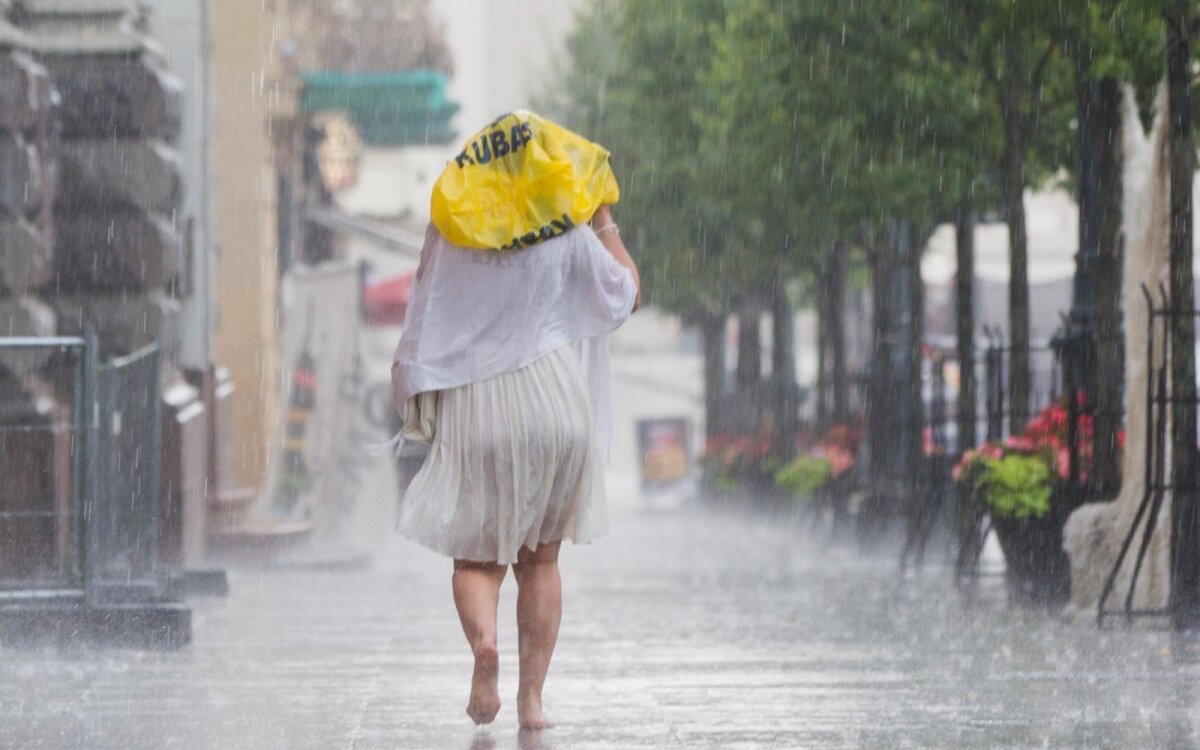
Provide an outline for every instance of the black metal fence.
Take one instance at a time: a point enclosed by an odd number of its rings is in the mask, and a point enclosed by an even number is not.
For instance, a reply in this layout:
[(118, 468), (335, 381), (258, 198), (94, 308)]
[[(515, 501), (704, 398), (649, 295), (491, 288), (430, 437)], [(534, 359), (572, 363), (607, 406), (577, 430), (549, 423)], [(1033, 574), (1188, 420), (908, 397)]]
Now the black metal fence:
[[(1012, 347), (998, 331), (989, 328), (984, 331), (984, 348), (970, 366), (976, 383), (973, 434), (964, 435), (959, 417), (959, 388), (966, 374), (954, 348), (927, 343), (923, 361), (924, 439), (924, 461), (918, 483), (919, 493), (909, 514), (907, 540), (902, 562), (919, 561), (930, 538), (940, 528), (955, 538), (957, 575), (971, 577), (977, 574), (978, 557), (989, 529), (986, 511), (971, 506), (970, 498), (963, 497), (951, 474), (965, 450), (984, 442), (1003, 443), (1014, 435), (1014, 412), (1009, 392)], [(1096, 473), (1081, 470), (1084, 460), (1093, 460), (1093, 453), (1082, 449), (1085, 436), (1080, 424), (1098, 414), (1094, 398), (1065, 398), (1065, 394), (1087, 394), (1079, 380), (1084, 367), (1077, 342), (1060, 340), (1034, 343), (1028, 350), (1030, 373), (1030, 403), (1035, 411), (1054, 403), (1066, 403), (1070, 466), (1067, 493), (1073, 504), (1100, 497), (1102, 491), (1095, 481)]]
[[(1182, 318), (1200, 319), (1200, 310), (1172, 310), (1166, 289), (1159, 286), (1157, 300), (1148, 288), (1143, 287), (1144, 301), (1148, 309), (1145, 356), (1147, 370), (1144, 419), (1146, 430), (1144, 453), (1143, 495), (1106, 579), (1097, 607), (1097, 624), (1103, 628), (1111, 617), (1120, 617), (1128, 625), (1138, 618), (1174, 616), (1179, 623), (1180, 608), (1195, 609), (1200, 599), (1200, 584), (1196, 572), (1200, 558), (1200, 538), (1175, 528), (1170, 530), (1171, 592), (1167, 608), (1138, 609), (1135, 605), (1142, 570), (1162, 514), (1169, 498), (1172, 504), (1181, 503), (1186, 510), (1178, 507), (1173, 510), (1189, 519), (1183, 525), (1195, 528), (1195, 507), (1200, 487), (1175, 484), (1171, 469), (1171, 421), (1178, 406), (1195, 414), (1200, 408), (1200, 399), (1194, 397), (1182, 403), (1171, 390), (1172, 330)], [(1108, 605), (1117, 588), (1117, 580), (1135, 541), (1139, 541), (1128, 583), (1118, 609), (1109, 609)]]
[[(984, 439), (1000, 443), (1013, 435), (1014, 414), (1009, 388), (1012, 347), (997, 331), (985, 329), (987, 343), (979, 368), (983, 377), (981, 381), (984, 421)], [(1057, 351), (1050, 343), (1042, 341), (1031, 345), (1028, 352), (1030, 371), (1030, 405), (1035, 409), (1060, 399), (1063, 391), (1063, 366)], [(1026, 418), (1032, 415), (1019, 415)]]
[[(985, 346), (973, 364), (977, 397), (975, 407), (975, 434), (955, 445), (953, 467), (966, 449), (976, 447), (983, 442), (1002, 443), (1013, 435), (1014, 415), (1009, 389), (1012, 346), (997, 329), (984, 328)], [(948, 475), (944, 478), (950, 485), (946, 493), (954, 509), (952, 519), (955, 553), (955, 577), (960, 584), (978, 578), (980, 554), (991, 527), (989, 515), (973, 493), (966, 492)], [(1035, 342), (1029, 347), (1028, 358), (1030, 370), (1030, 404), (1039, 408), (1062, 398), (1063, 364), (1056, 349), (1047, 342)]]
[[(1074, 502), (1079, 504), (1112, 498), (1120, 488), (1120, 453), (1118, 435), (1124, 420), (1123, 405), (1124, 343), (1121, 331), (1109, 332), (1107, 342), (1092, 323), (1086, 324), (1064, 320), (1062, 328), (1052, 343), (1061, 366), (1063, 402), (1067, 415), (1066, 438), (1068, 457), (1068, 473), (1066, 484)], [(1112, 359), (1102, 362), (1101, 344), (1109, 344), (1103, 348)]]
[[(1120, 454), (1114, 447), (1107, 451), (1097, 449), (1101, 438), (1115, 441), (1123, 418), (1119, 390), (1106, 401), (1098, 396), (1095, 377), (1097, 342), (1095, 330), (1065, 322), (1053, 341), (1037, 343), (1029, 349), (1031, 414), (1015, 415), (1009, 392), (1011, 345), (996, 331), (986, 330), (987, 345), (976, 366), (982, 404), (982, 440), (1000, 444), (1020, 435), (1014, 426), (1036, 416), (1041, 410), (1052, 407), (1063, 442), (1067, 453), (1065, 475), (1061, 475), (1055, 495), (1063, 518), (1072, 509), (1087, 502), (1108, 499), (1116, 491)], [(991, 524), (985, 508), (977, 507), (973, 493), (958, 492), (958, 549), (956, 572), (960, 580), (977, 575), (979, 555)], [(1110, 362), (1106, 366), (1120, 369), (1121, 362)]]

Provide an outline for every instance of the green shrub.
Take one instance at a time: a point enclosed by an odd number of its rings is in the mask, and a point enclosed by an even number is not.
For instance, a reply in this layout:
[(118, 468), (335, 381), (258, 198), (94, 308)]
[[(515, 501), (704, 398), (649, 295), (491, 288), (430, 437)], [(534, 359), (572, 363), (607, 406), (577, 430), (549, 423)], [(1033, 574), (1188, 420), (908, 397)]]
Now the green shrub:
[(827, 459), (809, 456), (800, 456), (776, 472), (774, 477), (776, 486), (793, 497), (808, 497), (828, 484), (832, 476), (832, 465)]
[(1048, 514), (1053, 490), (1054, 474), (1043, 456), (1012, 453), (1001, 457), (983, 459), (981, 470), (972, 473), (973, 486), (982, 494), (994, 516), (1015, 518), (1042, 517)]
[(713, 481), (714, 488), (720, 491), (727, 492), (732, 492), (738, 490), (742, 485), (735, 476), (727, 471), (722, 470), (716, 472)]

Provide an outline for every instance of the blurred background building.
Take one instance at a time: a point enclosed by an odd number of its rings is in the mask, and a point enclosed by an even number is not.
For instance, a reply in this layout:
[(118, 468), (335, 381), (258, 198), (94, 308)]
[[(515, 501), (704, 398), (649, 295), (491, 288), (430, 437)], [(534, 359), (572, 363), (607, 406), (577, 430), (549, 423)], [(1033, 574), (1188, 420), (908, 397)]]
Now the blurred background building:
[(330, 536), (347, 513), (345, 488), (362, 463), (362, 447), (377, 436), (356, 423), (366, 389), (358, 336), (361, 270), (341, 239), (353, 224), (333, 205), (332, 194), (358, 182), (362, 148), (445, 148), (454, 135), (449, 120), (457, 109), (445, 94), (452, 59), (433, 14), (420, 2), (359, 4), (280, 0), (249, 3), (232, 0), (7, 0), (0, 4), (0, 329), (0, 463), (0, 613), (8, 639), (22, 632), (149, 633), (170, 645), (190, 638), (190, 612), (178, 597), (190, 587), (222, 588), (223, 572), (208, 566), (212, 554), (264, 554)]

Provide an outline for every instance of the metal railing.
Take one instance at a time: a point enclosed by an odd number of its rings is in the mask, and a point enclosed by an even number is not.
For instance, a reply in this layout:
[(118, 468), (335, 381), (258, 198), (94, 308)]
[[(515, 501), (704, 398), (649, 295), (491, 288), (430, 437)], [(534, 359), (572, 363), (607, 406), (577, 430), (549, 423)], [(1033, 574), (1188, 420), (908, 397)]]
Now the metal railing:
[[(983, 354), (984, 381), (982, 381), (986, 419), (986, 440), (997, 442), (1003, 441), (1012, 434), (1011, 426), (1014, 415), (1009, 390), (1010, 363), (1012, 348), (997, 330), (985, 329), (987, 346)], [(1048, 342), (1040, 341), (1029, 346), (1028, 356), (1030, 367), (1030, 408), (1035, 409), (1058, 400), (1062, 394), (1063, 374), (1062, 364), (1055, 351)], [(1034, 415), (1022, 415), (1027, 419)]]
[(47, 598), (81, 599), (89, 602), (109, 600), (114, 590), (142, 590), (147, 598), (160, 594), (164, 581), (156, 559), (160, 510), (161, 433), (159, 349), (156, 344), (100, 365), (96, 362), (94, 337), (82, 337), (34, 338), (0, 338), (0, 363), (9, 373), (10, 392), (0, 402), (0, 459), (5, 475), (0, 483), (0, 604)]
[[(974, 364), (977, 386), (976, 417), (976, 432), (970, 441), (959, 440), (948, 453), (955, 458), (946, 464), (943, 478), (948, 484), (945, 496), (954, 498), (954, 533), (957, 548), (954, 561), (955, 581), (960, 585), (972, 582), (982, 575), (979, 566), (984, 543), (991, 530), (990, 516), (974, 494), (965, 490), (952, 481), (950, 472), (966, 447), (978, 445), (980, 438), (988, 442), (1003, 443), (1012, 433), (1012, 410), (1009, 395), (1009, 365), (1011, 357), (1011, 347), (999, 331), (992, 328), (984, 328), (985, 346)], [(1036, 342), (1029, 348), (1030, 380), (1030, 404), (1039, 407), (1058, 400), (1063, 386), (1063, 366), (1057, 352), (1047, 342)]]
[(99, 592), (113, 588), (146, 587), (153, 589), (161, 584), (158, 568), (158, 535), (160, 512), (161, 435), (160, 354), (158, 345), (152, 344), (132, 354), (105, 362), (96, 368), (96, 433), (88, 541), (89, 571), (93, 578), (88, 592)]
[(26, 338), (0, 338), (0, 363), (8, 369), (13, 387), (0, 404), (0, 460), (4, 467), (0, 491), (0, 601), (51, 596), (82, 597), (87, 560), (83, 541), (86, 531), (85, 495), (89, 472), (88, 458), (93, 437), (86, 405), (93, 402), (94, 348), (82, 337)]
[[(1148, 370), (1145, 400), (1144, 490), (1142, 498), (1107, 577), (1097, 605), (1097, 625), (1104, 628), (1109, 617), (1121, 616), (1128, 626), (1137, 618), (1170, 616), (1171, 609), (1139, 609), (1135, 607), (1137, 589), (1143, 566), (1168, 496), (1178, 489), (1196, 491), (1190, 487), (1175, 487), (1170, 473), (1169, 456), (1171, 410), (1175, 403), (1170, 387), (1172, 325), (1182, 316), (1200, 317), (1200, 310), (1172, 311), (1167, 290), (1160, 285), (1157, 305), (1150, 290), (1143, 285), (1143, 296), (1148, 309), (1146, 344), (1146, 366)], [(1116, 589), (1117, 579), (1140, 529), (1142, 533), (1131, 576), (1120, 609), (1110, 610), (1106, 605)], [(1179, 552), (1177, 546), (1180, 542), (1172, 533), (1172, 560)], [(1186, 405), (1195, 410), (1200, 403), (1191, 403)], [(1200, 544), (1199, 540), (1189, 539), (1185, 543)]]

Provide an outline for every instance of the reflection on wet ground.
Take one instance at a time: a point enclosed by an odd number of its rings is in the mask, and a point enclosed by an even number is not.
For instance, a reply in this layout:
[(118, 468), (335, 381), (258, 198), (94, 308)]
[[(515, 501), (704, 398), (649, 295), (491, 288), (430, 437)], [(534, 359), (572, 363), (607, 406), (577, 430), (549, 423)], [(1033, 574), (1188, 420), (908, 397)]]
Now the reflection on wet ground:
[[(357, 571), (235, 571), (229, 599), (196, 601), (194, 646), (178, 653), (0, 651), (0, 748), (587, 748), (682, 747), (745, 748), (1200, 748), (1200, 649), (1196, 641), (1162, 632), (1110, 630), (1061, 623), (1043, 613), (1007, 609), (998, 595), (985, 594), (969, 604), (954, 593), (941, 569), (901, 579), (891, 557), (874, 561), (814, 539), (798, 526), (724, 511), (617, 512), (612, 535), (597, 544), (564, 550), (566, 614), (546, 701), (559, 726), (542, 734), (518, 733), (510, 699), (491, 728), (476, 730), (463, 715), (470, 667), (448, 592), (449, 565), (404, 541), (393, 539), (371, 568)], [(511, 699), (516, 687), (512, 578), (505, 585), (501, 622), (502, 696)]]

